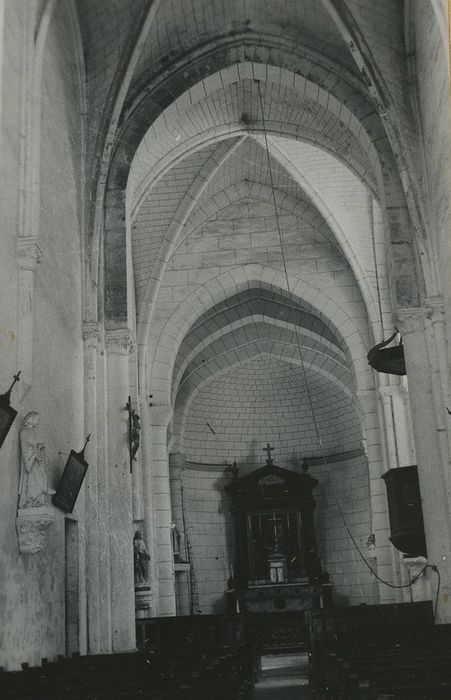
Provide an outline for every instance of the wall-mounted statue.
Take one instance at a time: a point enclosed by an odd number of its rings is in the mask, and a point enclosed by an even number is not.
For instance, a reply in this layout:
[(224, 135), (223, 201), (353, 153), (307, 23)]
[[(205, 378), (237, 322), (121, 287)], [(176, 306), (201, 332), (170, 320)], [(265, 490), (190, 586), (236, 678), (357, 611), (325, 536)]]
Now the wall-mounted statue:
[(55, 515), (53, 507), (49, 503), (48, 496), (55, 492), (48, 488), (45, 459), (45, 447), (38, 434), (39, 416), (37, 412), (31, 411), (24, 417), (20, 431), (20, 470), (18, 511), (16, 524), (20, 554), (34, 554), (41, 551), (46, 545), (47, 531), (55, 521)]
[(48, 491), (45, 460), (45, 446), (39, 439), (37, 430), (39, 425), (40, 417), (37, 412), (30, 412), (24, 418), (20, 432), (21, 466), (19, 488), (19, 508), (39, 507), (48, 505), (48, 501), (47, 497)]
[(150, 556), (140, 531), (139, 530), (135, 532), (133, 541), (134, 555), (134, 571), (135, 587), (139, 587), (148, 584), (149, 574), (149, 566)]

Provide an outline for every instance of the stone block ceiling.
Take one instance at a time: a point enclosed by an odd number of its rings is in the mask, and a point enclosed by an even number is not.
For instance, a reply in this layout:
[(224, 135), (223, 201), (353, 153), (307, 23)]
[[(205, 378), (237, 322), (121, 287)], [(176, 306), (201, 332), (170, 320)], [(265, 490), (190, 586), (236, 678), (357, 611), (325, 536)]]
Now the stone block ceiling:
[[(79, 1), (78, 9), (85, 42), (90, 107), (99, 123), (110, 123), (101, 158), (91, 160), (99, 175), (98, 193), (105, 184), (108, 158), (117, 158), (109, 196), (118, 199), (114, 219), (127, 221), (127, 240), (122, 250), (131, 252), (131, 281), (126, 284), (136, 316), (139, 363), (158, 403), (170, 403), (175, 410), (170, 432), (180, 449), (196, 444), (195, 432), (202, 405), (208, 404), (215, 416), (220, 409), (211, 397), (235, 387), (244, 407), (245, 375), (257, 384), (277, 387), (299, 405), (299, 421), (312, 385), (319, 397), (316, 410), (336, 427), (324, 437), (328, 452), (352, 446), (358, 443), (356, 392), (374, 387), (364, 352), (390, 322), (389, 279), (410, 301), (411, 252), (407, 238), (408, 218), (400, 181), (396, 174), (371, 70), (363, 69), (355, 47), (348, 39), (332, 2), (303, 0), (166, 0), (108, 3)], [(367, 21), (369, 2), (348, 2), (343, 15), (352, 7), (372, 50), (378, 54), (386, 43)], [(386, 1), (378, 3), (377, 26), (399, 42), (401, 13)], [(382, 63), (388, 88), (394, 91), (404, 69)], [(386, 255), (389, 224), (402, 244), (392, 258)], [(303, 443), (308, 455), (318, 452), (304, 435)], [(390, 204), (389, 222), (383, 213), (385, 204)], [(111, 288), (120, 289), (120, 281), (113, 279)], [(269, 402), (279, 404), (275, 392)], [(346, 406), (340, 419), (338, 406)]]

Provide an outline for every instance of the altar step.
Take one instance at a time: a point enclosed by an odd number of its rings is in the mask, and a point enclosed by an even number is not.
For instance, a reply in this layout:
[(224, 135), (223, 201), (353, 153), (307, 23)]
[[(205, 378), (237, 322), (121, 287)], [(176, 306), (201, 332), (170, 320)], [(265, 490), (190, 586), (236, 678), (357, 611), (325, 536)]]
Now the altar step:
[(295, 653), (262, 654), (259, 658), (259, 677), (263, 679), (267, 678), (284, 677), (296, 678), (299, 680), (304, 680), (308, 685), (309, 667), (308, 653)]
[(289, 677), (261, 679), (255, 685), (252, 692), (252, 700), (311, 700), (311, 696), (309, 688), (305, 683), (304, 679), (291, 676)]

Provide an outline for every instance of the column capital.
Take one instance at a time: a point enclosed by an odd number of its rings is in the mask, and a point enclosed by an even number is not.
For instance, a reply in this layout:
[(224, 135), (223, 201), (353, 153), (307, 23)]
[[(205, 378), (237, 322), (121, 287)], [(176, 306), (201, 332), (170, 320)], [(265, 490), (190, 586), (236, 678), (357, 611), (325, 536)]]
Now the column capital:
[(402, 386), (399, 384), (392, 384), (388, 385), (383, 385), (378, 387), (378, 393), (381, 398), (390, 397), (394, 395), (398, 396), (401, 395), (402, 390)]
[(43, 252), (37, 238), (33, 236), (28, 236), (24, 237), (19, 237), (17, 241), (17, 249), (20, 269), (33, 271), (34, 272), (38, 263), (39, 263)]
[(398, 309), (393, 316), (393, 320), (395, 327), (399, 329), (401, 335), (406, 335), (421, 332), (424, 328), (424, 307), (416, 307), (414, 308), (408, 308)]
[(131, 330), (127, 328), (118, 328), (120, 329), (106, 330), (105, 335), (106, 348), (108, 354), (114, 354), (127, 355), (133, 351), (134, 347), (134, 336)]
[(102, 324), (98, 322), (94, 321), (88, 321), (82, 323), (82, 336), (87, 346), (96, 347), (98, 343), (102, 338), (104, 333), (104, 329)]
[(439, 295), (435, 297), (431, 297), (425, 300), (425, 317), (433, 323), (444, 323), (445, 319), (445, 309), (442, 296)]

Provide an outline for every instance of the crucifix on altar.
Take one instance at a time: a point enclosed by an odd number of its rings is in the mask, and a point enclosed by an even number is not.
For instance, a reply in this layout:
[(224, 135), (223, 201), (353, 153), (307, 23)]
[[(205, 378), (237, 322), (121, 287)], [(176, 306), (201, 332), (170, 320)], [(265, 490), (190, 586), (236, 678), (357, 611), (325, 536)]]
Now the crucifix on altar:
[(265, 465), (242, 477), (234, 479), (224, 488), (230, 497), (236, 538), (235, 590), (240, 602), (240, 608), (253, 612), (265, 611), (305, 609), (319, 604), (319, 592), (325, 578), (317, 553), (314, 526), (314, 511), (315, 503), (312, 492), (318, 482), (308, 474), (306, 469), (301, 473), (274, 465), (272, 454), (274, 447), (268, 442), (263, 449), (267, 456)]
[(282, 521), (281, 517), (276, 517), (276, 513), (273, 512), (272, 517), (267, 520), (273, 527), (273, 532), (274, 540), (272, 550), (268, 557), (269, 573), (269, 578), (272, 583), (284, 583), (287, 578), (287, 559), (284, 553), (280, 550), (279, 543), (279, 530), (278, 526)]
[(275, 511), (272, 516), (273, 517), (269, 519), (269, 522), (273, 525), (274, 531), (273, 529), (274, 535), (274, 544), (273, 546), (274, 550), (278, 549), (279, 545), (278, 523), (282, 522), (281, 521), (281, 518), (277, 518)]

